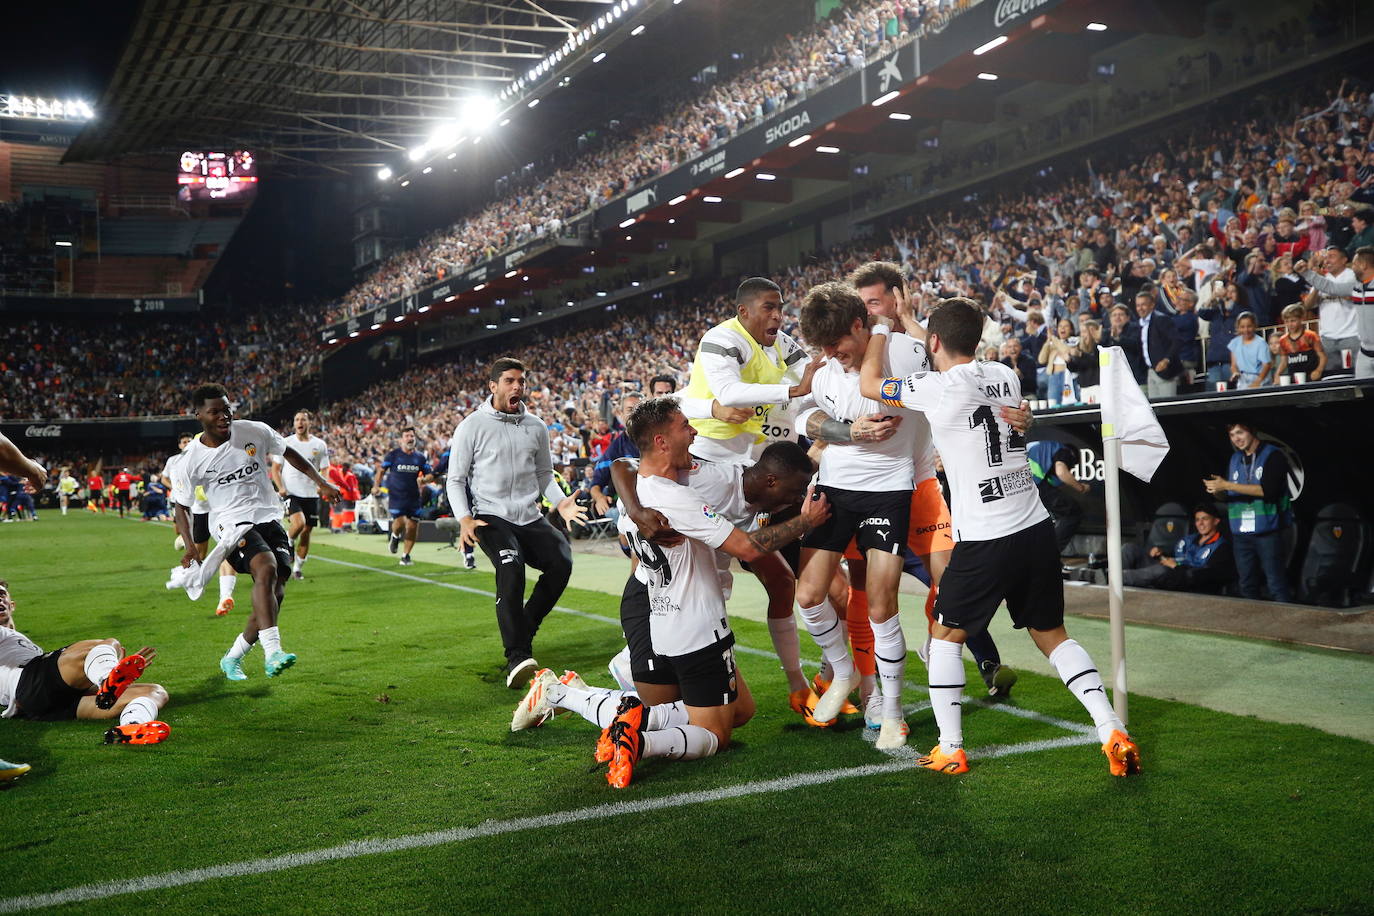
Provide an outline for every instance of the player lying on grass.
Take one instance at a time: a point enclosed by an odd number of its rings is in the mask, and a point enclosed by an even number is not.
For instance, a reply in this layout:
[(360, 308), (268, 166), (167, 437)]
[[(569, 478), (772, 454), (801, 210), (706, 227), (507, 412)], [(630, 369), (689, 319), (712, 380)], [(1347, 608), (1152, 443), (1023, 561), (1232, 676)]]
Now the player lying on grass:
[[(621, 623), (627, 642), (631, 683), (620, 690), (589, 687), (572, 671), (557, 679), (549, 669), (542, 669), (512, 717), (512, 731), (543, 725), (558, 708), (575, 712), (604, 730), (597, 757), (609, 760), (610, 727), (627, 695), (645, 703), (645, 726), (650, 731), (687, 724), (688, 717), (675, 671), (657, 662), (650, 631), (649, 569), (639, 561), (639, 553), (631, 552), (632, 569), (621, 600)], [(689, 470), (679, 472), (677, 481), (689, 487), (725, 521), (744, 530), (760, 512), (775, 513), (801, 505), (813, 468), (805, 449), (794, 443), (778, 442), (765, 449), (756, 463), (693, 462)], [(684, 540), (658, 511), (642, 506), (638, 498), (639, 460), (624, 458), (614, 461), (610, 472), (623, 509), (618, 527), (626, 536), (662, 547), (678, 546)], [(771, 552), (749, 564), (769, 592), (769, 601), (782, 600), (790, 607), (793, 582), (791, 571), (777, 553)], [(717, 549), (715, 563), (722, 600), (728, 601), (733, 588), (730, 553)], [(645, 528), (637, 528), (636, 518), (643, 518)]]
[(270, 455), (278, 455), (313, 482), (327, 503), (338, 498), (338, 491), (270, 426), (255, 421), (235, 420), (224, 387), (214, 384), (197, 387), (190, 401), (203, 430), (200, 437), (191, 443), (176, 473), (178, 488), (174, 494), (177, 530), (188, 547), (180, 562), (184, 568), (199, 560), (188, 516), (196, 487), (203, 487), (217, 541), (234, 538), (226, 559), (237, 572), (252, 574), (252, 609), (245, 627), (219, 664), (228, 680), (245, 680), (241, 659), (261, 639), (266, 676), (274, 677), (294, 664), (297, 656), (283, 651), (277, 621), (285, 586), (293, 571), (292, 546), (281, 523), (282, 508), (267, 472)]
[(15, 605), (8, 583), (0, 579), (0, 706), (4, 707), (0, 717), (59, 722), (68, 719), (119, 720), (105, 732), (105, 743), (153, 744), (165, 740), (171, 730), (167, 724), (156, 719), (159, 711), (169, 700), (166, 690), (159, 684), (135, 684), (157, 652), (148, 646), (129, 656), (116, 639), (85, 640), (46, 653), (16, 629), (13, 617)]
[(1107, 698), (1103, 682), (1089, 654), (1066, 633), (1059, 554), (1051, 520), (1040, 499), (1026, 456), (1026, 440), (1000, 417), (998, 408), (1019, 403), (1021, 386), (1014, 372), (1002, 363), (974, 361), (985, 318), (978, 304), (964, 298), (945, 299), (932, 311), (926, 328), (920, 328), (904, 295), (898, 295), (899, 316), (910, 333), (928, 348), (936, 371), (899, 378), (885, 376), (887, 318), (874, 327), (861, 367), (861, 393), (891, 407), (924, 412), (945, 467), (952, 493), (955, 546), (936, 602), (929, 661), (929, 692), (940, 741), (918, 764), (941, 773), (963, 773), (968, 769), (962, 734), (963, 646), (970, 633), (982, 633), (1004, 599), (1016, 628), (1027, 628), (1033, 641), (1093, 718), (1113, 776), (1139, 772), (1139, 754)]
[[(672, 546), (653, 543), (631, 530), (630, 539), (648, 590), (650, 653), (642, 669), (669, 674), (686, 713), (686, 723), (651, 718), (639, 698), (627, 694), (599, 749), (598, 757), (609, 757), (608, 783), (622, 789), (631, 782), (635, 765), (643, 756), (688, 759), (710, 756), (728, 745), (733, 729), (744, 725), (754, 714), (754, 701), (734, 662), (734, 637), (729, 625), (715, 552), (719, 549), (740, 560), (754, 562), (802, 536), (829, 517), (826, 499), (806, 500), (798, 517), (748, 534), (728, 522), (696, 490), (680, 482), (680, 476), (695, 465), (688, 449), (696, 433), (673, 398), (656, 398), (641, 404), (629, 418), (628, 431), (641, 453), (637, 491), (640, 503), (658, 512), (683, 539)], [(797, 487), (810, 464), (794, 462), (799, 466), (783, 490)]]

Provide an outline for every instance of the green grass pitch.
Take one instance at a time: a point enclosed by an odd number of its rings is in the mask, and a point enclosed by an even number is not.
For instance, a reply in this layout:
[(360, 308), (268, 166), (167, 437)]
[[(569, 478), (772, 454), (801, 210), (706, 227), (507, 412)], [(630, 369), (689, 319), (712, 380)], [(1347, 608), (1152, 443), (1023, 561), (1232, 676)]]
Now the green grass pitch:
[[(1087, 724), (1086, 713), (1057, 681), (1024, 673), (1013, 702), (1035, 719), (970, 703), (964, 729), (971, 749), (1000, 748), (957, 779), (922, 771), (876, 752), (855, 726), (808, 730), (789, 710), (775, 660), (745, 651), (738, 657), (761, 710), (725, 754), (693, 763), (645, 762), (629, 791), (612, 791), (590, 764), (596, 730), (575, 716), (517, 735), (507, 729), (518, 693), (504, 688), (491, 598), (434, 584), (491, 590), (491, 575), (421, 562), (400, 577), (395, 562), (318, 541), (307, 581), (290, 583), (281, 619), (284, 646), (301, 660), (278, 680), (263, 677), (260, 649), (249, 656), (247, 683), (227, 683), (216, 666), (244, 617), (214, 618), (212, 594), (195, 604), (161, 585), (175, 558), (170, 527), (48, 512), (40, 523), (0, 528), (0, 574), (13, 584), (19, 628), (47, 650), (81, 638), (115, 636), (131, 649), (151, 643), (160, 655), (145, 677), (168, 686), (171, 740), (154, 747), (104, 747), (100, 724), (0, 721), (0, 758), (31, 762), (35, 771), (0, 796), (0, 912), (25, 907), (71, 888), (147, 878), (145, 891), (110, 885), (63, 907), (77, 912), (589, 912), (953, 912), (1366, 913), (1374, 911), (1372, 748), (1365, 742), (1171, 702), (1132, 697), (1132, 728), (1142, 746), (1144, 775), (1113, 780), (1095, 743), (1044, 748), (1039, 743), (1075, 736), (1046, 717)], [(553, 613), (535, 642), (540, 661), (609, 686), (605, 663), (621, 646), (614, 618), (621, 582), (605, 582), (606, 593), (569, 589), (561, 604), (593, 616)], [(914, 749), (935, 743), (932, 714), (920, 708), (909, 717)], [(741, 620), (740, 646), (768, 650), (766, 628)], [(925, 673), (913, 654), (909, 680), (922, 685)]]

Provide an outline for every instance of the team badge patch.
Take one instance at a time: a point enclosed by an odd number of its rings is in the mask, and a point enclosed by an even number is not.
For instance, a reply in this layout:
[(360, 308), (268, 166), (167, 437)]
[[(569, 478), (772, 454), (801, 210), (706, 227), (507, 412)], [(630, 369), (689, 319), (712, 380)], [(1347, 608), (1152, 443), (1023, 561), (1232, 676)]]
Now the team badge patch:
[(902, 383), (900, 379), (896, 378), (888, 378), (883, 381), (881, 386), (880, 393), (882, 400), (889, 402), (894, 402), (899, 400), (901, 391)]
[(709, 519), (713, 519), (717, 518), (717, 515), (709, 505), (704, 505), (702, 509), (704, 516)]
[(251, 457), (255, 457), (257, 448), (255, 443), (248, 443), (245, 447), (245, 452)]

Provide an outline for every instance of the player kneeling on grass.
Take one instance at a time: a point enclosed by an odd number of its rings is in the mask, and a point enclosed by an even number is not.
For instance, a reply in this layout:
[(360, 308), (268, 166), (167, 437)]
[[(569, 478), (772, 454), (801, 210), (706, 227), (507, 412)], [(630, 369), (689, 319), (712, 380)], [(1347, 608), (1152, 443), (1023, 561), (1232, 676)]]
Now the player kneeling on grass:
[(195, 488), (202, 486), (218, 540), (233, 538), (225, 558), (237, 572), (252, 574), (252, 611), (244, 629), (219, 664), (228, 680), (245, 680), (241, 660), (260, 639), (263, 645), (265, 674), (272, 678), (296, 663), (296, 655), (283, 651), (277, 621), (286, 583), (294, 567), (291, 543), (281, 523), (281, 506), (269, 477), (270, 456), (276, 455), (315, 483), (321, 498), (331, 502), (338, 498), (338, 491), (270, 426), (256, 421), (235, 420), (223, 386), (200, 385), (192, 394), (192, 405), (204, 432), (191, 443), (176, 471), (176, 528), (188, 547), (180, 562), (183, 568), (199, 561), (189, 518)]
[(84, 640), (47, 653), (14, 628), (13, 612), (15, 605), (6, 582), (0, 579), (0, 706), (4, 707), (0, 717), (48, 721), (76, 719), (108, 720), (117, 718), (119, 723), (105, 732), (105, 743), (153, 744), (165, 740), (171, 728), (157, 719), (158, 712), (168, 701), (168, 694), (160, 684), (134, 684), (157, 653), (148, 646), (127, 657), (117, 639)]
[(917, 763), (938, 772), (961, 773), (968, 770), (962, 735), (963, 645), (971, 634), (982, 633), (1004, 599), (1016, 627), (1024, 628), (1095, 722), (1113, 776), (1139, 772), (1139, 754), (1107, 698), (1103, 682), (1089, 654), (1066, 633), (1060, 560), (1052, 522), (1040, 498), (1028, 464), (1026, 440), (1001, 417), (998, 409), (1019, 404), (1021, 390), (1015, 372), (1000, 363), (974, 361), (985, 318), (977, 303), (963, 298), (946, 299), (933, 310), (926, 328), (920, 328), (904, 295), (898, 305), (900, 318), (915, 338), (924, 339), (937, 371), (897, 378), (884, 376), (885, 339), (877, 325), (868, 344), (860, 373), (861, 393), (892, 407), (920, 411), (929, 420), (936, 449), (942, 456), (952, 495), (955, 546), (936, 601), (929, 660), (929, 693), (939, 732), (939, 744)]
[[(734, 637), (728, 621), (714, 554), (717, 549), (751, 563), (807, 533), (830, 516), (825, 497), (805, 500), (799, 517), (748, 534), (726, 521), (692, 487), (679, 482), (680, 473), (692, 470), (694, 462), (688, 450), (696, 433), (673, 398), (658, 398), (642, 403), (629, 417), (627, 431), (641, 452), (637, 493), (641, 504), (660, 513), (683, 539), (671, 547), (645, 540), (635, 531), (629, 536), (648, 584), (653, 668), (671, 674), (680, 691), (681, 703), (647, 708), (635, 695), (623, 695), (617, 715), (598, 744), (597, 759), (610, 763), (607, 780), (616, 789), (630, 785), (635, 764), (645, 756), (683, 760), (711, 756), (728, 745), (733, 729), (743, 725), (754, 715), (754, 700), (734, 661)], [(543, 685), (551, 697), (586, 691), (584, 686), (554, 683), (550, 673)]]

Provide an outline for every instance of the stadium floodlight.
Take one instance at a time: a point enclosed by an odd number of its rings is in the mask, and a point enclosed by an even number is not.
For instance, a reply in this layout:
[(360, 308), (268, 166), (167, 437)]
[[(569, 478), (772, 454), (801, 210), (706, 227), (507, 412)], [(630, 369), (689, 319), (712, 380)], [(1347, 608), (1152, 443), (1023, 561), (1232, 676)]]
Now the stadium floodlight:
[(390, 179), (393, 175), (392, 170), (388, 167), (383, 167), (377, 171), (377, 176), (378, 180), (385, 181)]
[(671, 218), (666, 222), (670, 225), (674, 225), (676, 222), (676, 218)]
[(482, 283), (477, 285), (473, 288), (473, 292), (479, 292), (483, 290), (487, 287), (487, 283)]
[(433, 170), (433, 166), (427, 166), (422, 170), (422, 174), (430, 174)]
[(632, 239), (632, 235), (626, 235), (625, 237), (625, 241), (631, 241)]
[(908, 121), (912, 119), (912, 115), (900, 112), (894, 112), (889, 114), (889, 119), (900, 121)]
[(68, 240), (59, 240), (54, 242), (55, 246), (69, 248), (73, 247), (73, 243)]
[(673, 5), (679, 5), (682, 1), (683, 0), (673, 0)]
[(399, 184), (403, 188), (409, 186), (411, 182), (410, 179), (405, 179)]
[(527, 102), (527, 107), (531, 109), (535, 108), (539, 103), (541, 99), (535, 98)]
[(894, 89), (880, 96), (870, 104), (874, 107), (880, 107), (900, 96), (900, 91)]
[(1008, 41), (1008, 36), (1003, 35), (993, 39), (973, 50), (972, 54), (975, 56), (980, 56), (1000, 46)]
[(702, 198), (704, 202), (709, 203), (717, 203), (722, 202), (722, 198), (718, 196), (709, 195)]
[(732, 179), (744, 173), (746, 169), (743, 167), (738, 167), (724, 174), (724, 179)]
[(499, 122), (498, 126), (502, 127), (506, 126), (510, 123), (511, 119), (508, 117), (503, 119)]
[(809, 134), (804, 134), (788, 142), (788, 148), (796, 148), (810, 141), (813, 136)]
[[(432, 307), (428, 305), (425, 305), (418, 308), (417, 312), (421, 314), (428, 312)], [(450, 297), (445, 300), (445, 302), (453, 301), (451, 300), (457, 297)]]
[(606, 52), (602, 51), (595, 55), (592, 60), (592, 63), (598, 63), (605, 59), (607, 55)]
[(1086, 30), (1099, 32), (1108, 30), (1108, 28), (1105, 24), (1097, 22), (1091, 22), (1086, 25)]
[(669, 206), (676, 206), (687, 200), (687, 194), (681, 194), (669, 200)]
[(332, 345), (338, 342), (338, 337), (331, 337), (327, 342), (327, 344)]
[(503, 276), (507, 279), (513, 278), (517, 274), (517, 270), (510, 270)]
[(987, 72), (980, 72), (977, 76), (978, 79), (988, 81), (994, 81), (998, 79), (998, 75)]
[(479, 132), (486, 129), (497, 120), (499, 113), (496, 101), (488, 97), (479, 96), (471, 98), (464, 103), (460, 116), (460, 120), (467, 129)]
[(403, 322), (406, 316), (404, 315), (398, 315), (393, 318), (393, 322), (398, 323)]
[(417, 161), (424, 157), (429, 152), (427, 145), (422, 144), (408, 151), (408, 158), (412, 161)]
[(374, 323), (370, 326), (370, 330), (376, 330), (380, 329), (381, 325), (380, 323)]
[(497, 329), (499, 325), (489, 323), (485, 325), (487, 329)]
[(643, 33), (646, 29), (645, 25), (641, 24), (633, 29), (630, 33), (631, 37), (637, 36)]
[(348, 336), (351, 338), (357, 338), (359, 335), (361, 333), (355, 330), (349, 333)]
[(597, 291), (596, 294), (599, 297), (606, 297), (608, 294), (604, 291)]
[(622, 16), (625, 11), (623, 4), (616, 7), (614, 13), (614, 17), (618, 19)]
[(451, 160), (455, 158), (458, 152), (455, 151), (451, 151), (446, 157), (446, 159)]
[(619, 223), (619, 228), (627, 228), (635, 223), (636, 221), (635, 217), (631, 217)]
[(839, 148), (832, 146), (817, 146), (815, 149), (816, 152), (828, 154), (837, 154), (841, 152)]
[(777, 175), (770, 173), (761, 173), (756, 173), (755, 177), (757, 180), (768, 181), (773, 181), (777, 179)]

